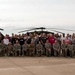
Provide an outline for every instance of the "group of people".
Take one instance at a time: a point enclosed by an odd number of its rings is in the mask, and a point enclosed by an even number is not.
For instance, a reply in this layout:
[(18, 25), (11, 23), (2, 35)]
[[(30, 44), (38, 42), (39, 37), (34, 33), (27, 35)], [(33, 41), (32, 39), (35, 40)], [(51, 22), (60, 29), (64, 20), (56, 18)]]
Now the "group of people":
[(0, 35), (0, 56), (46, 56), (50, 57), (53, 56), (58, 57), (56, 56), (70, 57), (74, 57), (75, 55), (75, 34), (73, 33), (72, 35), (68, 34), (65, 36), (66, 35), (61, 35), (60, 33), (60, 36), (57, 32), (57, 34), (53, 34), (49, 33), (49, 34), (44, 33), (40, 33), (40, 34), (35, 33), (31, 34), (33, 33), (19, 34), (19, 35), (12, 33), (12, 36), (9, 36), (7, 33), (3, 38), (1, 34)]

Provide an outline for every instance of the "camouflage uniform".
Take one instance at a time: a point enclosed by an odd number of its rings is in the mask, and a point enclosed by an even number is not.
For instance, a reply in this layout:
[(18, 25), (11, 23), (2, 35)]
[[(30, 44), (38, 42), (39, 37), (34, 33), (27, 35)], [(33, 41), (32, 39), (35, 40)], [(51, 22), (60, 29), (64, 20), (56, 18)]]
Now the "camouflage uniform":
[(56, 56), (60, 55), (60, 46), (58, 42), (56, 42), (53, 44), (54, 54)]
[(61, 44), (62, 54), (64, 57), (67, 56), (68, 46), (66, 43), (62, 43), (64, 44)]
[(10, 44), (7, 46), (7, 56), (10, 56), (12, 54), (14, 56), (13, 46)]
[(74, 46), (71, 44), (68, 45), (68, 46), (70, 57), (74, 56), (73, 55), (74, 50)]
[(37, 54), (38, 56), (42, 56), (43, 52), (43, 45), (41, 44), (37, 44), (36, 47)]
[(29, 54), (30, 56), (34, 55), (35, 51), (35, 45), (31, 43), (31, 44), (28, 45), (29, 50)]
[(5, 55), (6, 45), (2, 43), (0, 43), (0, 55), (4, 55), (3, 56)]
[(23, 57), (26, 52), (26, 55), (28, 55), (28, 44), (23, 44), (22, 47), (22, 51)]
[(14, 50), (15, 56), (19, 55), (20, 57), (21, 52), (21, 48), (20, 44), (14, 44)]
[(49, 43), (45, 43), (46, 54), (47, 56), (51, 56), (51, 44)]

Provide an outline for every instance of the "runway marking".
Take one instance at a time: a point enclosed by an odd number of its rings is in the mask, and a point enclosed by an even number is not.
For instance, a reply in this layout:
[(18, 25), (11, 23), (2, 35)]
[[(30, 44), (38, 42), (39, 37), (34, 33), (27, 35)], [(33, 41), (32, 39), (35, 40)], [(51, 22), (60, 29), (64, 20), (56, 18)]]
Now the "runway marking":
[[(62, 66), (70, 66), (68, 65), (73, 66), (75, 66), (75, 63), (71, 63), (69, 64), (59, 64), (53, 65), (41, 66), (27, 66), (22, 68), (41, 68), (49, 67)], [(10, 67), (12, 68), (0, 68), (0, 71), (4, 71), (15, 70), (21, 70), (23, 69), (19, 67), (12, 67), (14, 68)]]

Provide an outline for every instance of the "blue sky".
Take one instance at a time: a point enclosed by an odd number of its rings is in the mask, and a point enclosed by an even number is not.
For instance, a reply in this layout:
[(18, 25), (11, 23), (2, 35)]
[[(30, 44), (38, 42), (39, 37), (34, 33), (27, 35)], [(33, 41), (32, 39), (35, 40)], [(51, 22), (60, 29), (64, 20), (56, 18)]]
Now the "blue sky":
[(12, 32), (16, 32), (16, 33), (18, 32), (13, 30), (13, 29), (19, 27), (17, 28), (22, 27), (22, 28), (26, 27), (24, 28), (28, 27), (26, 28), (31, 27), (37, 27), (41, 26), (50, 27), (58, 27), (56, 28), (60, 27), (73, 29), (75, 28), (75, 0), (0, 0), (0, 27), (4, 28), (6, 30), (1, 32), (5, 33), (3, 34), (7, 33), (11, 34)]

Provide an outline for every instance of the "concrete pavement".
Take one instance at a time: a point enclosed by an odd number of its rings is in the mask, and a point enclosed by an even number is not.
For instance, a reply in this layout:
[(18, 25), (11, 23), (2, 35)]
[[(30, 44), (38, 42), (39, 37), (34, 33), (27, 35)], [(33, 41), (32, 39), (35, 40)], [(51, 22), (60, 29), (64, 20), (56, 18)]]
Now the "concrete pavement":
[(75, 75), (75, 58), (70, 58), (56, 57), (0, 57), (0, 75)]

